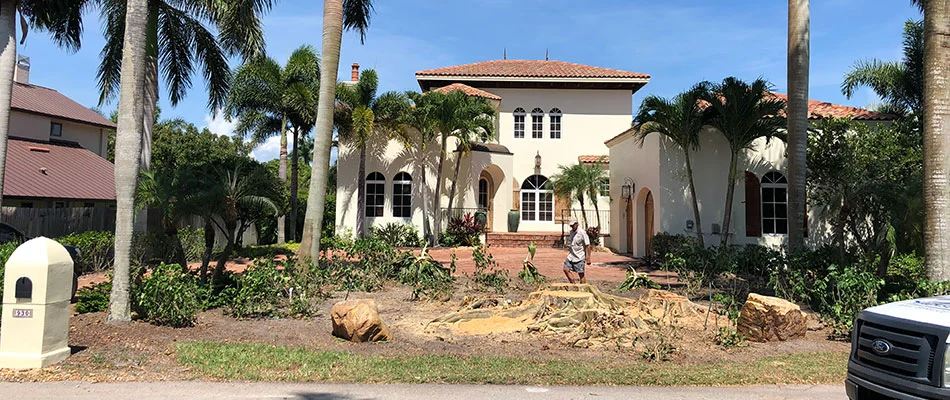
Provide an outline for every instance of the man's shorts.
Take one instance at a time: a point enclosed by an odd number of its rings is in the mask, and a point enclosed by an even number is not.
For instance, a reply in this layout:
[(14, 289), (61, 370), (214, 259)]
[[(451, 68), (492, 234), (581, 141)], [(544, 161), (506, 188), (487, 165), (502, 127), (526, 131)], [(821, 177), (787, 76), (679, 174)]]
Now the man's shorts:
[(574, 262), (566, 259), (563, 265), (564, 270), (569, 270), (575, 272), (579, 274), (583, 274), (585, 272), (585, 268), (586, 262), (582, 260)]

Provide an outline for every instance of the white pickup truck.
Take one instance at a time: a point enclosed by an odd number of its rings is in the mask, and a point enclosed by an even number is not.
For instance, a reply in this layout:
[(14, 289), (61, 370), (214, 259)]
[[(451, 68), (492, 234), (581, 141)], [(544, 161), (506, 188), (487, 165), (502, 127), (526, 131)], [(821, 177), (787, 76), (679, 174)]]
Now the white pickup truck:
[(950, 314), (950, 296), (945, 296), (896, 302), (870, 308), (859, 313), (855, 322), (846, 383), (847, 395), (853, 400), (886, 399), (917, 400), (950, 399)]

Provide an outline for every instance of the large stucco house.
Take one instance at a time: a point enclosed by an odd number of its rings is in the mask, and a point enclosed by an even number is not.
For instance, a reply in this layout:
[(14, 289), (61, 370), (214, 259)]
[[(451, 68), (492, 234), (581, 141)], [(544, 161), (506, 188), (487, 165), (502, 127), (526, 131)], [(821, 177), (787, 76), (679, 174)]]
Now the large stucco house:
[[(517, 210), (520, 216), (519, 232), (548, 232), (560, 234), (571, 210), (580, 206), (555, 197), (546, 181), (560, 171), (559, 166), (587, 162), (607, 162), (608, 148), (603, 142), (630, 127), (632, 116), (632, 94), (649, 82), (650, 75), (558, 61), (538, 60), (496, 60), (485, 62), (419, 71), (416, 78), (422, 90), (461, 90), (470, 95), (487, 98), (497, 108), (496, 139), (473, 146), (472, 152), (462, 155), (455, 206), (468, 213), (482, 208), (488, 215), (488, 229), (495, 232), (507, 232), (508, 211)], [(422, 231), (421, 199), (423, 190), (428, 191), (428, 199), (437, 192), (442, 198), (442, 208), (448, 204), (449, 186), (458, 154), (454, 140), (448, 144), (449, 153), (445, 165), (446, 187), (435, 190), (439, 144), (430, 144), (428, 154), (419, 154), (416, 148), (407, 148), (397, 141), (378, 138), (367, 146), (366, 228), (392, 222), (410, 223)], [(343, 141), (339, 150), (336, 226), (351, 230), (356, 226), (358, 151)], [(599, 202), (603, 217), (603, 224), (607, 224), (611, 198), (602, 197)], [(422, 187), (418, 160), (427, 162), (427, 187)], [(596, 218), (590, 209), (589, 218)]]
[[(755, 141), (751, 149), (740, 154), (738, 168), (739, 173), (735, 188), (731, 228), (722, 227), (730, 153), (726, 139), (713, 128), (706, 126), (701, 134), (700, 150), (690, 153), (705, 244), (720, 244), (723, 235), (729, 234), (731, 244), (755, 244), (779, 246), (787, 241), (787, 185), (786, 144), (778, 139)], [(611, 234), (604, 242), (614, 250), (640, 257), (650, 255), (652, 236), (660, 232), (695, 235), (695, 218), (688, 190), (683, 152), (675, 144), (658, 134), (650, 134), (641, 146), (635, 137), (637, 128), (631, 128), (604, 142), (609, 147), (611, 191), (614, 205), (611, 209)], [(810, 121), (828, 117), (849, 118), (869, 124), (887, 123), (896, 117), (858, 108), (811, 100), (808, 105)], [(807, 243), (814, 244), (828, 237), (829, 225), (816, 216), (816, 210), (808, 209)], [(785, 95), (773, 93), (777, 97), (784, 99)]]

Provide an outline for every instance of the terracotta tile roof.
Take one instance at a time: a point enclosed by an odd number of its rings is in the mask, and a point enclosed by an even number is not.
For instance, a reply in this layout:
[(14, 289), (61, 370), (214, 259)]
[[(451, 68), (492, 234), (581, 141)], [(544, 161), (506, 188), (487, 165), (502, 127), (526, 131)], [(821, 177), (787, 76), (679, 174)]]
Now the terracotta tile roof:
[(12, 137), (8, 139), (3, 196), (51, 198), (60, 199), (104, 200), (115, 200), (114, 169), (113, 164), (92, 152), (72, 142), (47, 142)]
[(649, 79), (650, 75), (639, 73), (591, 66), (561, 61), (537, 60), (496, 60), (420, 71), (416, 73), (416, 77), (433, 76), (497, 77), (503, 78), (508, 77), (533, 78), (607, 78), (630, 79)]
[(578, 157), (578, 162), (588, 164), (605, 163), (609, 163), (609, 156), (603, 155), (604, 156), (596, 155), (582, 155)]
[(14, 82), (11, 103), (11, 109), (24, 112), (43, 115), (75, 122), (88, 124), (104, 128), (115, 129), (116, 125), (111, 121), (94, 111), (76, 102), (55, 90), (45, 87)]
[[(843, 118), (847, 117), (856, 120), (874, 120), (883, 121), (896, 119), (897, 117), (893, 115), (876, 113), (868, 110), (850, 106), (840, 105), (814, 100), (809, 100), (808, 104), (809, 114), (809, 119), (818, 119), (830, 117), (835, 118)], [(771, 92), (772, 95), (782, 100), (787, 101), (788, 95)]]
[(432, 91), (438, 92), (446, 94), (455, 90), (460, 90), (469, 96), (482, 97), (491, 100), (502, 100), (501, 97), (492, 93), (479, 89), (460, 83), (454, 83), (449, 85), (434, 89)]

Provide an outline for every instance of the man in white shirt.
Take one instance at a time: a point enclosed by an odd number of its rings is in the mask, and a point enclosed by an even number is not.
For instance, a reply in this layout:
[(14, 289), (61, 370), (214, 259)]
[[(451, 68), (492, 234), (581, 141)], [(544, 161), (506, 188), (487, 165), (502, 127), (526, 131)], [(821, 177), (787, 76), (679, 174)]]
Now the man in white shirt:
[(568, 239), (569, 253), (563, 265), (565, 275), (570, 283), (575, 283), (572, 272), (577, 274), (579, 279), (579, 283), (583, 284), (586, 283), (585, 274), (585, 266), (591, 263), (590, 239), (585, 230), (579, 229), (579, 225), (577, 220), (572, 218), (570, 222), (571, 230)]

